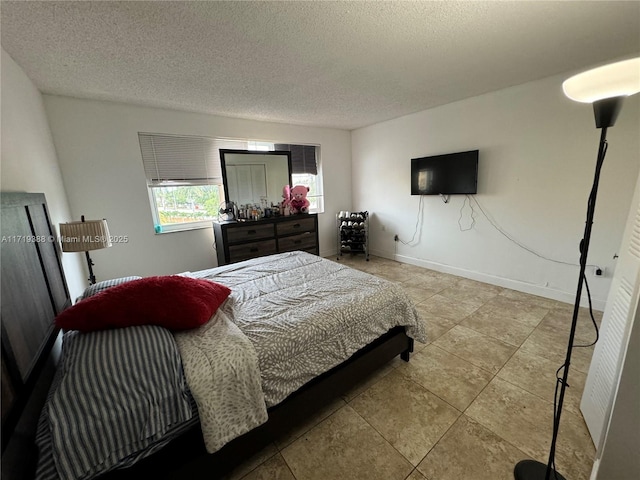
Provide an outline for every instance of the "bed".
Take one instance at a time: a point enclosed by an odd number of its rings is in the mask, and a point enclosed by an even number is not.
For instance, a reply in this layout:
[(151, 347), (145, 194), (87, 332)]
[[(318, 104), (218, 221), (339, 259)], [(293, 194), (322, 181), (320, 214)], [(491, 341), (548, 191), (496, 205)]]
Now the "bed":
[[(208, 322), (199, 327), (170, 334), (161, 327), (145, 325), (87, 333), (65, 332), (62, 360), (40, 418), (37, 441), (40, 453), (37, 478), (135, 478), (152, 475), (163, 478), (217, 478), (276, 438), (298, 420), (302, 420), (367, 374), (398, 355), (408, 362), (414, 339), (425, 341), (424, 327), (409, 299), (398, 285), (304, 252), (290, 252), (197, 272), (185, 272), (181, 276), (197, 281), (213, 282), (230, 288), (231, 293)], [(100, 349), (113, 353), (113, 345), (130, 345), (137, 341), (135, 350), (141, 352), (137, 359), (127, 358), (128, 370), (138, 372), (137, 383), (143, 383), (152, 376), (165, 376), (161, 384), (171, 383), (176, 393), (168, 407), (153, 407), (154, 421), (142, 420), (147, 430), (163, 420), (167, 423), (149, 434), (150, 441), (134, 452), (120, 452), (97, 469), (87, 468), (92, 459), (61, 458), (61, 445), (83, 445), (82, 455), (103, 450), (111, 434), (93, 434), (70, 439), (64, 431), (70, 412), (83, 403), (76, 396), (78, 385), (66, 377), (69, 371), (80, 368), (88, 389), (100, 388), (113, 392), (113, 383), (97, 387), (91, 378), (107, 378), (102, 375), (90, 375), (83, 370), (106, 356)], [(158, 361), (150, 352), (165, 343), (167, 351), (176, 351), (178, 355), (163, 353)], [(235, 378), (223, 373), (226, 363), (241, 372)], [(95, 448), (91, 448), (88, 438), (100, 439)], [(211, 378), (224, 380), (222, 384), (207, 384)], [(203, 363), (212, 368), (204, 373), (199, 369)], [(162, 419), (156, 412), (166, 410), (166, 418)], [(78, 355), (89, 350), (94, 357)], [(140, 349), (140, 345), (154, 346), (149, 350)], [(122, 366), (114, 365), (113, 369), (122, 373)], [(105, 297), (108, 289), (94, 298)], [(115, 430), (123, 430), (121, 420)], [(125, 424), (136, 425), (136, 418)], [(212, 392), (230, 392), (212, 396)], [(121, 446), (117, 439), (111, 442)]]

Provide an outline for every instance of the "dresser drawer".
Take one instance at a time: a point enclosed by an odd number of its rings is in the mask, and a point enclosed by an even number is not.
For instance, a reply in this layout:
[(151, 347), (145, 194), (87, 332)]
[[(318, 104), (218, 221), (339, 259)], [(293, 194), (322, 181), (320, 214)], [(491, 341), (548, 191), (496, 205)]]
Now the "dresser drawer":
[(315, 231), (315, 218), (302, 218), (288, 221), (279, 222), (276, 226), (278, 236), (293, 234), (303, 232), (308, 232)]
[(274, 228), (273, 224), (249, 224), (227, 229), (227, 240), (229, 244), (234, 243), (242, 242), (274, 237)]
[(274, 238), (269, 240), (246, 243), (245, 244), (229, 246), (229, 261), (232, 263), (251, 258), (274, 254), (277, 253), (276, 242)]
[(316, 248), (316, 233), (308, 232), (297, 235), (293, 235), (279, 238), (278, 243), (279, 251), (284, 252), (298, 250), (304, 250)]

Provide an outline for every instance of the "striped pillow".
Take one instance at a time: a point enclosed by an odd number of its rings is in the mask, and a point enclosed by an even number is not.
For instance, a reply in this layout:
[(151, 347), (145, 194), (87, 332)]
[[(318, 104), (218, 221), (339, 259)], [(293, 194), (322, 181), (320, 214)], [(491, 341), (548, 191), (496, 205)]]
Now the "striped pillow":
[(141, 450), (154, 446), (178, 425), (188, 421), (193, 415), (178, 349), (172, 334), (164, 328), (153, 326), (139, 326), (89, 333), (68, 332), (63, 339), (63, 357), (60, 367), (61, 381), (47, 404), (56, 466), (61, 479), (87, 479), (110, 470)]
[(99, 293), (109, 288), (134, 280), (143, 278), (139, 276), (128, 276), (99, 282), (90, 286), (86, 288), (82, 295), (75, 301), (77, 302), (83, 300)]

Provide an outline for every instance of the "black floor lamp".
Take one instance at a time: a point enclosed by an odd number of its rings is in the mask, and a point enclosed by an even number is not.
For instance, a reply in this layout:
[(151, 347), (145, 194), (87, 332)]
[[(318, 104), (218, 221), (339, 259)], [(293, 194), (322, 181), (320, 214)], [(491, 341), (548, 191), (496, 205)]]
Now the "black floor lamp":
[(614, 125), (625, 97), (640, 92), (640, 57), (593, 69), (570, 78), (563, 83), (563, 89), (566, 96), (575, 101), (593, 104), (596, 126), (601, 132), (593, 184), (588, 200), (586, 222), (583, 239), (580, 244), (580, 270), (570, 332), (567, 349), (562, 378), (558, 378), (559, 394), (554, 409), (553, 436), (547, 465), (531, 460), (523, 460), (515, 466), (514, 475), (516, 480), (565, 480), (565, 478), (555, 470), (555, 453), (562, 409), (567, 382), (581, 298), (596, 201), (600, 172), (607, 150), (606, 130)]

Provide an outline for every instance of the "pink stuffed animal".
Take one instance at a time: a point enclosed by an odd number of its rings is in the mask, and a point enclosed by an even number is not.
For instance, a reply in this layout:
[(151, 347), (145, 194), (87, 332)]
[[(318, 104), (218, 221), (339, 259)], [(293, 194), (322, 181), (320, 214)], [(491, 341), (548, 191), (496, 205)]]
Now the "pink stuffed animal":
[(301, 185), (295, 185), (291, 190), (291, 197), (290, 204), (292, 209), (292, 213), (308, 213), (310, 204), (309, 200), (306, 198), (309, 191), (309, 187)]
[(283, 192), (282, 194), (283, 200), (281, 203), (281, 209), (280, 213), (283, 215), (289, 215), (289, 211), (291, 208), (291, 188), (288, 184), (283, 187)]

